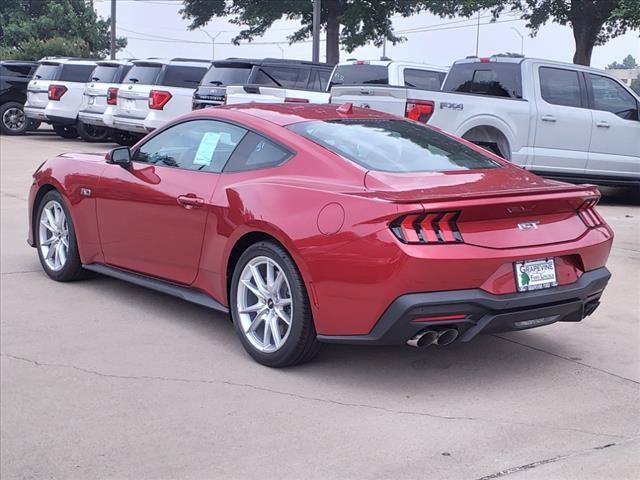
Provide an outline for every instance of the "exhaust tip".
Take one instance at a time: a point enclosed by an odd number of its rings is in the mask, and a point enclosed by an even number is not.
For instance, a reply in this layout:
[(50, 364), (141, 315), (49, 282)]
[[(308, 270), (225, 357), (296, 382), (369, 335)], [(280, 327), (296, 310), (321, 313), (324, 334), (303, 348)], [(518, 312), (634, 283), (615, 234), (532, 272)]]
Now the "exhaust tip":
[(422, 347), (426, 347), (436, 342), (439, 336), (438, 332), (430, 330), (426, 330), (428, 331), (421, 332), (417, 334), (413, 337), (407, 341), (407, 344), (417, 348)]
[(450, 344), (454, 342), (457, 338), (459, 334), (458, 330), (452, 328), (450, 329), (446, 329), (441, 331), (437, 337), (435, 343), (439, 346), (445, 346)]

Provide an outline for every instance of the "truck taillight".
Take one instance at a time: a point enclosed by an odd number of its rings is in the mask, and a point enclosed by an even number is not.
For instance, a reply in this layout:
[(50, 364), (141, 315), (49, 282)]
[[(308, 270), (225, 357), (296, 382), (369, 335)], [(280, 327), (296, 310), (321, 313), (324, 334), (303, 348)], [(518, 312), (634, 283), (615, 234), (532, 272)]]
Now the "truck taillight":
[(171, 93), (167, 91), (155, 90), (151, 90), (149, 97), (149, 108), (156, 110), (162, 110), (172, 97)]
[(67, 92), (67, 88), (63, 85), (59, 85), (51, 84), (48, 89), (48, 99), (54, 101), (59, 101), (63, 95)]
[(117, 105), (117, 100), (118, 88), (114, 87), (110, 87), (107, 91), (107, 95), (106, 102), (109, 105)]
[(424, 123), (428, 122), (434, 111), (434, 102), (426, 100), (407, 99), (406, 103), (405, 116), (407, 118)]
[(600, 198), (588, 198), (578, 209), (578, 214), (583, 222), (587, 227), (592, 228), (600, 226), (604, 224), (604, 221), (596, 211), (595, 206), (598, 202)]
[(393, 221), (390, 225), (391, 230), (398, 239), (404, 243), (413, 244), (433, 244), (456, 243), (463, 243), (463, 239), (456, 222), (461, 212), (457, 211), (451, 212), (434, 212), (404, 215)]

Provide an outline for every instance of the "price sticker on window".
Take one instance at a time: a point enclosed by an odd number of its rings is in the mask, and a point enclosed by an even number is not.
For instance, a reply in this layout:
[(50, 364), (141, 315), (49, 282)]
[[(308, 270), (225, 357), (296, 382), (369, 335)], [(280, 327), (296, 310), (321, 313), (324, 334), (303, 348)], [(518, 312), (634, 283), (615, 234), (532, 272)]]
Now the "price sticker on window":
[(215, 132), (206, 132), (203, 136), (195, 156), (193, 163), (194, 165), (209, 166), (211, 165), (213, 156), (220, 139), (220, 134)]

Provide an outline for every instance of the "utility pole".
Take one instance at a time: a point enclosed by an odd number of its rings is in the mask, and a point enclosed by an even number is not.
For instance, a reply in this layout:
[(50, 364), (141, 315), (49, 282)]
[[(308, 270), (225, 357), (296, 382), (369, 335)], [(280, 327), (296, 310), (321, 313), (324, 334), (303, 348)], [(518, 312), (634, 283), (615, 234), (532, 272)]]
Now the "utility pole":
[(312, 38), (313, 38), (312, 45), (312, 62), (319, 62), (320, 54), (320, 36), (321, 14), (321, 0), (313, 0), (313, 15)]
[(475, 56), (478, 57), (479, 49), (480, 28), (480, 12), (478, 12), (477, 22), (476, 41), (476, 49)]
[(113, 60), (115, 59), (116, 51), (116, 0), (111, 0), (111, 6), (110, 29), (110, 59)]
[(208, 31), (204, 30), (201, 30), (211, 39), (212, 45), (212, 57), (211, 55), (212, 60), (215, 60), (215, 42), (216, 38), (223, 32), (219, 32), (212, 36)]
[(511, 27), (511, 29), (515, 31), (518, 35), (519, 36), (521, 41), (521, 45), (520, 54), (523, 55), (524, 55), (524, 37), (518, 29), (514, 27)]

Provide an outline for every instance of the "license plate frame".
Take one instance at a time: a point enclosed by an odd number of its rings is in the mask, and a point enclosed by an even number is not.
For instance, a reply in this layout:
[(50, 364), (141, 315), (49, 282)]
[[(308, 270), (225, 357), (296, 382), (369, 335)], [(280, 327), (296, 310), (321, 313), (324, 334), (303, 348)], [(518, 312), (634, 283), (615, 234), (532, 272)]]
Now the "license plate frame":
[(554, 258), (543, 258), (545, 259), (526, 260), (515, 262), (513, 264), (516, 287), (518, 292), (525, 292), (551, 288), (558, 286), (557, 277), (557, 272)]

